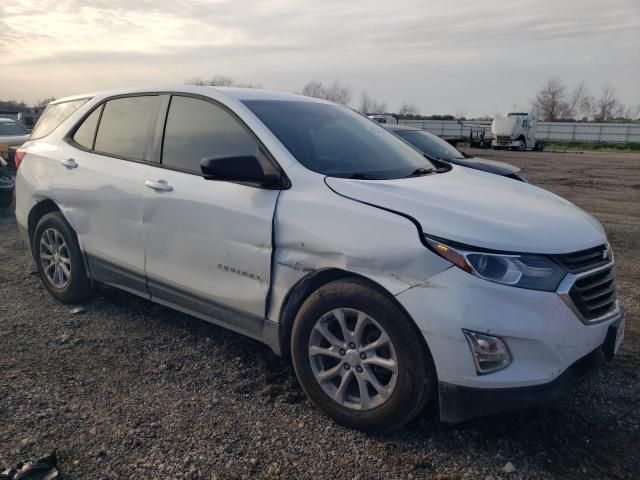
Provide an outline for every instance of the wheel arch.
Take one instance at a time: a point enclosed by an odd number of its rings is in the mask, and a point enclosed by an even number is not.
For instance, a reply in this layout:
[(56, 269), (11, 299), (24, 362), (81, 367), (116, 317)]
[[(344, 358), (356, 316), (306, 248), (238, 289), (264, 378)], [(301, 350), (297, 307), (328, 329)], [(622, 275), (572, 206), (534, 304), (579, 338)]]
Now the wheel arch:
[(39, 202), (30, 209), (28, 216), (27, 229), (29, 241), (29, 246), (30, 250), (33, 250), (33, 237), (37, 224), (42, 217), (48, 213), (55, 212), (61, 212), (59, 207), (52, 199), (44, 199)]
[(285, 298), (279, 317), (278, 332), (280, 353), (283, 358), (290, 360), (290, 346), (293, 324), (300, 308), (306, 299), (321, 287), (337, 280), (350, 280), (357, 281), (379, 292), (395, 304), (408, 318), (423, 346), (428, 357), (432, 361), (431, 352), (425, 339), (411, 315), (397, 299), (394, 295), (381, 285), (373, 280), (357, 273), (337, 268), (322, 268), (309, 273), (302, 278), (290, 289)]
[[(69, 225), (78, 242), (77, 233), (56, 202), (49, 198), (45, 198), (34, 205), (29, 212), (27, 220), (27, 232), (29, 244), (29, 249), (32, 255), (35, 259), (34, 252), (33, 239), (37, 225), (41, 218), (46, 214), (56, 212), (60, 213)], [(85, 270), (89, 278), (91, 278), (88, 263), (85, 252), (81, 245), (80, 249), (83, 260)]]

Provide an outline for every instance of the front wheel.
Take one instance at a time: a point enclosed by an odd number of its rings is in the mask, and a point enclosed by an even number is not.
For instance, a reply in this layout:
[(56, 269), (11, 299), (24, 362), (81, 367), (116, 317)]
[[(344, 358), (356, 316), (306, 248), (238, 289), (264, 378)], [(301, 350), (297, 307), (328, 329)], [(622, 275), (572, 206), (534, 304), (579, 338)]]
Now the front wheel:
[(417, 330), (403, 311), (392, 301), (383, 294), (360, 281), (339, 280), (320, 288), (305, 301), (297, 315), (292, 332), (292, 359), (296, 374), (304, 391), (313, 403), (340, 424), (367, 431), (386, 431), (399, 428), (416, 416), (432, 396), (435, 389), (436, 376), (432, 359)]

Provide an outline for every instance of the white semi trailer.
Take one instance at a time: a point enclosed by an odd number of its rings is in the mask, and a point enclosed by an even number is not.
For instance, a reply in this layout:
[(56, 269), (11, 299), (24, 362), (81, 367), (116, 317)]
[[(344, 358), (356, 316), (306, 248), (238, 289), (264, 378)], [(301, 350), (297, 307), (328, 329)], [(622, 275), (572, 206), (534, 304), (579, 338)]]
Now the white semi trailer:
[(514, 109), (504, 117), (498, 116), (493, 119), (491, 130), (492, 137), (491, 148), (496, 149), (529, 150), (542, 151), (544, 148), (544, 143), (540, 140), (536, 140), (536, 135), (538, 119), (537, 111), (535, 108), (530, 110), (524, 109)]

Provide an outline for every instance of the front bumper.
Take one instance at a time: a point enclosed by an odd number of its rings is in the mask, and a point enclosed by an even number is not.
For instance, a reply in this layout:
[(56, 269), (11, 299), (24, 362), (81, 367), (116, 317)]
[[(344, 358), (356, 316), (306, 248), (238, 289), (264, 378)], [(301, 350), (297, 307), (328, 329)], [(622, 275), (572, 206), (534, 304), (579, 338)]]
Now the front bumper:
[[(621, 311), (595, 324), (584, 324), (557, 293), (516, 288), (486, 281), (453, 267), (433, 277), (423, 284), (404, 291), (396, 297), (418, 325), (431, 351), (441, 389), (441, 419), (448, 421), (455, 421), (505, 410), (524, 407), (556, 398), (569, 388), (576, 376), (573, 372), (582, 368), (593, 352), (602, 351), (612, 325), (622, 321), (624, 317)], [(479, 376), (475, 369), (473, 358), (462, 329), (498, 336), (506, 342), (513, 361), (505, 369)]]
[(439, 383), (440, 420), (444, 422), (457, 423), (472, 418), (510, 411), (519, 410), (542, 405), (566, 396), (576, 385), (586, 379), (605, 363), (607, 359), (612, 360), (615, 338), (608, 335), (605, 343), (573, 364), (553, 381), (545, 384), (526, 387), (499, 389), (491, 389), (473, 388), (444, 383)]

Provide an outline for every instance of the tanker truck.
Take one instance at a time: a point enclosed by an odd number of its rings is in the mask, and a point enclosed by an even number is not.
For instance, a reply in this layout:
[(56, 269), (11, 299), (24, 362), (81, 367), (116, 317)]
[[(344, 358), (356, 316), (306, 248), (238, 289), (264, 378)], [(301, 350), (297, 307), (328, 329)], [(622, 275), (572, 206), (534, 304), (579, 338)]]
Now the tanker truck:
[(491, 148), (495, 149), (526, 150), (542, 151), (544, 148), (544, 144), (541, 140), (537, 140), (536, 136), (538, 117), (536, 108), (527, 110), (528, 109), (515, 108), (505, 116), (496, 116), (492, 122), (491, 133), (492, 135)]

